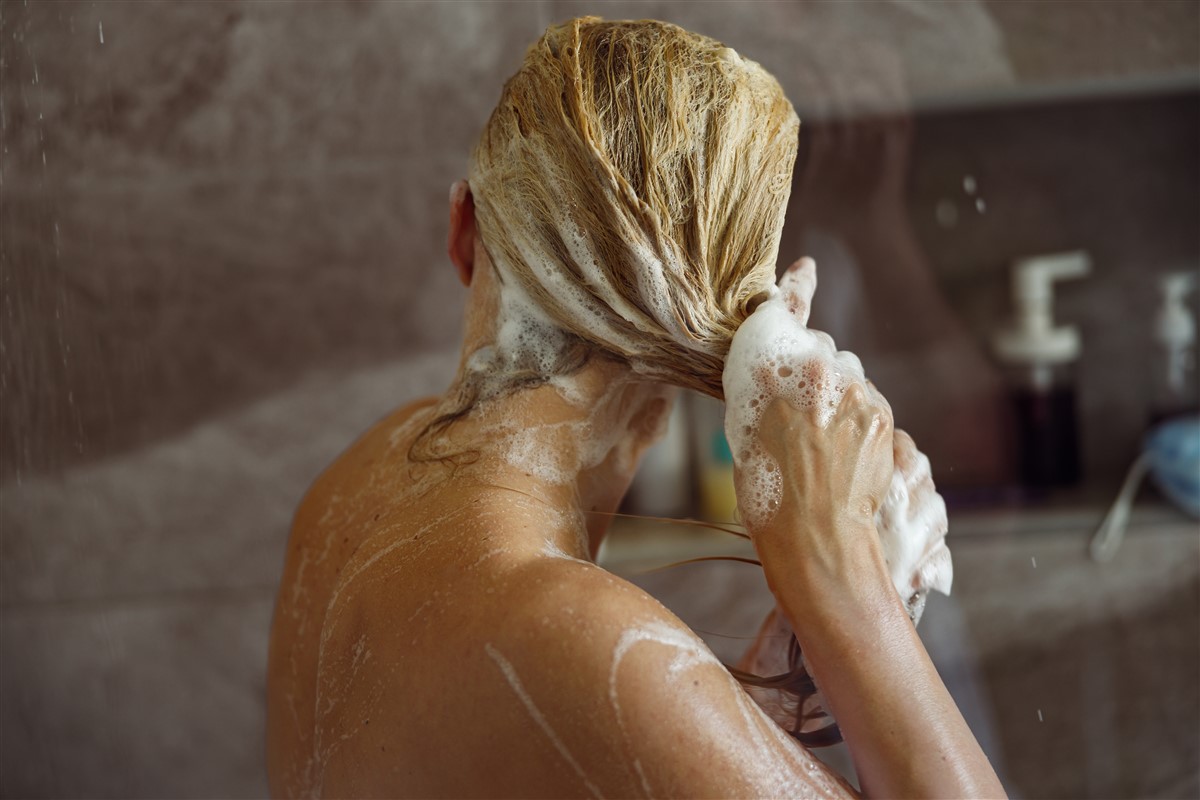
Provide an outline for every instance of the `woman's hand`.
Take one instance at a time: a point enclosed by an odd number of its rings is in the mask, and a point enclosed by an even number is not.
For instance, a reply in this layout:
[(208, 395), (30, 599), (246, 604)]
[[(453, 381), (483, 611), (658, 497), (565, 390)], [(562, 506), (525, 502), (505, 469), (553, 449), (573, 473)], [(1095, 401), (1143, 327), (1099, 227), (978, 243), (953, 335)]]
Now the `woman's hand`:
[[(758, 430), (758, 442), (778, 466), (782, 480), (779, 507), (767, 523), (751, 531), (770, 583), (794, 579), (802, 573), (803, 583), (823, 592), (849, 590), (860, 584), (869, 569), (877, 578), (881, 555), (874, 521), (893, 478), (893, 439), (891, 410), (879, 394), (864, 384), (855, 382), (846, 390), (831, 419), (822, 427), (816, 408), (798, 408), (778, 397), (771, 401), (763, 415)], [(814, 360), (806, 368), (820, 379), (829, 380), (824, 363)]]
[(726, 430), (735, 451), (735, 478), (743, 517), (753, 537), (772, 588), (795, 579), (821, 593), (831, 590), (835, 596), (869, 578), (877, 578), (882, 561), (874, 521), (893, 478), (891, 406), (863, 376), (861, 364), (852, 353), (837, 351), (830, 336), (806, 327), (817, 282), (815, 263), (801, 258), (782, 276), (777, 290), (761, 303), (734, 338), (725, 369), (727, 407)]

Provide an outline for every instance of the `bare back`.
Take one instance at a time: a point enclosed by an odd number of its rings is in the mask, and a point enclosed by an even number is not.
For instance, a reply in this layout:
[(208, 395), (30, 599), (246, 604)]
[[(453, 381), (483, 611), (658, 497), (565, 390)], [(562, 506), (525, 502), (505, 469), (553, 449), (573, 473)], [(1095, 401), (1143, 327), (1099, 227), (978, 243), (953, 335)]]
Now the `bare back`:
[(272, 793), (277, 796), (640, 796), (681, 794), (826, 796), (849, 791), (764, 716), (695, 635), (650, 596), (592, 564), (566, 555), (580, 521), (514, 492), (453, 481), (413, 500), (406, 453), (423, 416), (420, 404), (396, 412), (369, 431), (329, 468), (311, 488), (296, 515), (272, 631), (268, 694), (268, 766)]
[[(476, 699), (462, 689), (472, 683), (472, 665), (462, 659), (462, 649), (483, 638), (498, 620), (482, 611), (497, 606), (498, 575), (547, 559), (543, 552), (523, 552), (518, 542), (504, 541), (503, 530), (524, 517), (525, 497), (494, 497), (461, 486), (450, 492), (435, 490), (413, 502), (407, 452), (431, 401), (422, 401), (394, 412), (363, 435), (320, 476), (306, 495), (294, 519), (271, 634), (268, 692), (268, 772), (273, 796), (308, 796), (333, 789), (354, 775), (365, 751), (406, 776), (400, 782), (408, 795), (427, 796), (446, 792), (428, 766), (439, 758), (440, 742), (470, 730)], [(385, 702), (402, 697), (403, 720), (387, 717)], [(494, 662), (474, 665), (495, 672)]]

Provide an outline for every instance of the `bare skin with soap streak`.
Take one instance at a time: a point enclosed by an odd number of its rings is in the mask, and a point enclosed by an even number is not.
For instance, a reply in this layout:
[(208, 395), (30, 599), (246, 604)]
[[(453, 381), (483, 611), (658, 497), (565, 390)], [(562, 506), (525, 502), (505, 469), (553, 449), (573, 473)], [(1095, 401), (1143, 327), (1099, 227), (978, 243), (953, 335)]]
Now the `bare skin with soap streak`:
[[(471, 426), (516, 419), (538, 432), (538, 447), (560, 450), (580, 447), (561, 422), (585, 416), (597, 419), (591, 429), (613, 438), (604, 458), (563, 485), (549, 483), (510, 465), (502, 453), (483, 448), (477, 461), (415, 499), (406, 447), (429, 403), (401, 410), (369, 431), (323, 475), (308, 494), (295, 521), (277, 619), (272, 638), (272, 780), (276, 795), (369, 796), (850, 796), (854, 793), (766, 717), (696, 635), (652, 597), (591, 563), (610, 517), (585, 511), (615, 511), (642, 450), (658, 437), (672, 398), (669, 387), (637, 379), (620, 366), (598, 360), (575, 379), (584, 402), (573, 406), (551, 385), (502, 399), (457, 433), (472, 441)], [(481, 247), (464, 269), (471, 277), (467, 336), (469, 353), (494, 317), (495, 287)]]

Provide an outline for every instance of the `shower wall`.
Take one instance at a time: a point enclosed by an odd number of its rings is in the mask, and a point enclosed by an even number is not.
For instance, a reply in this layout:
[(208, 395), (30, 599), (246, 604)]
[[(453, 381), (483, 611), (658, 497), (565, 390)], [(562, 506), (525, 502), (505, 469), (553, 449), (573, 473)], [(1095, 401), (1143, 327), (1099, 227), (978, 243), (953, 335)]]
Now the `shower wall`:
[[(290, 514), (310, 480), (360, 431), (397, 404), (447, 385), (461, 318), (461, 290), (443, 254), (448, 185), (465, 174), (468, 149), (525, 48), (549, 22), (597, 10), (596, 3), (546, 1), (510, 3), (0, 2), (0, 750), (0, 796), (241, 797), (265, 794), (261, 741), (266, 637)], [(724, 40), (775, 73), (807, 122), (885, 113), (916, 119), (906, 191), (912, 233), (975, 346), (999, 311), (991, 298), (1005, 260), (1029, 250), (1103, 243), (1098, 267), (1118, 278), (1072, 296), (1065, 310), (1096, 322), (1138, 282), (1135, 271), (1195, 262), (1196, 99), (1157, 90), (1135, 117), (1105, 88), (1083, 112), (1054, 106), (1066, 86), (1171, 85), (1198, 68), (1194, 3), (1041, 4), (985, 3), (926, 4), (898, 1), (885, 4), (606, 2), (605, 16), (664, 18)], [(991, 204), (988, 216), (949, 230), (931, 223), (930, 211), (968, 171), (978, 176)], [(1141, 174), (1134, 205), (1154, 212), (1120, 218), (1117, 199), (1106, 199), (1100, 224), (1088, 211), (1099, 183), (1120, 183)], [(1092, 443), (1098, 473), (1112, 474), (1133, 439), (1128, 429), (1120, 446)], [(1123, 414), (1137, 406), (1117, 373), (1098, 371), (1093, 386), (1113, 388)], [(915, 433), (938, 422), (916, 398), (897, 409)], [(780, 258), (799, 256), (814, 233), (791, 220)], [(1049, 206), (1021, 202), (1027, 175), (1054, 200)], [(1095, 146), (1078, 148), (1081, 120), (1095, 121)], [(992, 98), (1017, 111), (976, 108)]]
[[(441, 253), (447, 188), (465, 172), (468, 149), (524, 49), (549, 22), (593, 11), (593, 4), (573, 2), (464, 3), (408, 2), (301, 4), (180, 2), (8, 3), (0, 14), (4, 54), (4, 304), (0, 319), (7, 355), (0, 366), (6, 409), (0, 421), (0, 479), (87, 462), (181, 431), (200, 419), (290, 385), (313, 367), (352, 368), (455, 342), (459, 322), (459, 290)], [(1195, 3), (1105, 3), (1103, 13), (1071, 3), (1053, 3), (1053, 14), (1021, 4), (873, 4), (615, 2), (602, 6), (608, 17), (659, 17), (714, 35), (753, 57), (777, 75), (805, 120), (918, 110), (1058, 87), (1192, 74), (1197, 62)], [(794, 258), (800, 242), (791, 238), (780, 258)], [(1002, 205), (988, 220), (1009, 229)], [(976, 253), (950, 266), (974, 266)]]

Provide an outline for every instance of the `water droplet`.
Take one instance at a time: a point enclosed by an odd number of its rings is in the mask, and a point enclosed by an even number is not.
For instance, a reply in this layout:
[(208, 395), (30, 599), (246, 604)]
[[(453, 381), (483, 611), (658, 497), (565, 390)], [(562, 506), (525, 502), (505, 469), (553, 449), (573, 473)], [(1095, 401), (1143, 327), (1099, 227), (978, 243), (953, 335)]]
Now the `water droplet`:
[(952, 200), (944, 199), (937, 203), (935, 210), (935, 217), (938, 224), (945, 228), (952, 228), (957, 224), (959, 215), (957, 206)]
[(982, 197), (976, 198), (975, 205), (977, 212), (981, 214), (986, 212), (986, 204)]
[(1037, 714), (1039, 722), (1044, 722), (1043, 714), (1041, 708), (1037, 709)]
[(1031, 562), (1032, 568), (1036, 569), (1037, 568), (1037, 564), (1036, 557), (1032, 556), (1031, 557)]
[(98, 23), (99, 40), (100, 44), (104, 44), (104, 38), (102, 22)]
[(794, 373), (791, 367), (784, 365), (786, 366), (780, 366), (777, 371), (778, 375), (785, 378), (790, 376)]
[(977, 187), (976, 180), (973, 175), (968, 174), (964, 176), (962, 181), (963, 189), (967, 194), (974, 194)]

